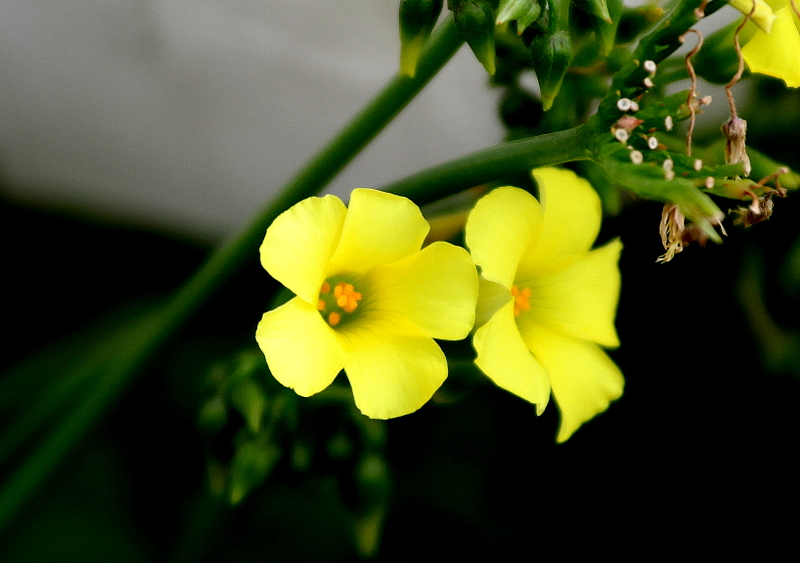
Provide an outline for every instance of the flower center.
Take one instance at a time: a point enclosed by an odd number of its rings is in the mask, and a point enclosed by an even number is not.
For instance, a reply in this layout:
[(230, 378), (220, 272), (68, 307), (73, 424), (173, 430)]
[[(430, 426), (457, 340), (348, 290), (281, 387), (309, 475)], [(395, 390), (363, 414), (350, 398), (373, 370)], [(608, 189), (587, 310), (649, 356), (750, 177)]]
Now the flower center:
[(530, 309), (530, 303), (531, 289), (526, 287), (521, 290), (515, 285), (511, 289), (511, 293), (514, 298), (514, 317), (519, 316), (520, 313)]
[(317, 307), (321, 314), (331, 326), (335, 326), (347, 318), (347, 316), (355, 311), (363, 295), (355, 290), (353, 284), (346, 281), (341, 281), (334, 278), (330, 278), (323, 283), (321, 288)]

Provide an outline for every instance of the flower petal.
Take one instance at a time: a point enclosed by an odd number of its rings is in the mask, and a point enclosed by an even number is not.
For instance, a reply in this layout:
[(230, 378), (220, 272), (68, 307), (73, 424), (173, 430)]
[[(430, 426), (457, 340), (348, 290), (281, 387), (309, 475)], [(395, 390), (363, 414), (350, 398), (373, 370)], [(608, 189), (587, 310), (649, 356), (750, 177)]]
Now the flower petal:
[(511, 300), (512, 296), (509, 290), (500, 284), (487, 280), (482, 276), (479, 277), (479, 288), (478, 301), (476, 307), (475, 324), (475, 328), (479, 328), (485, 324), (498, 312), (500, 308)]
[(753, 8), (753, 2), (755, 1), (756, 8), (751, 18), (752, 21), (766, 33), (770, 33), (772, 24), (774, 23), (775, 17), (772, 7), (768, 3), (763, 0), (729, 0), (729, 4), (747, 16)]
[(375, 265), (395, 262), (419, 250), (429, 230), (429, 226), (416, 205), (406, 198), (383, 192), (367, 189), (357, 189), (352, 192), (347, 214), (338, 247), (329, 270), (329, 274), (349, 273), (357, 276), (363, 274)]
[(776, 17), (769, 35), (759, 29), (742, 50), (742, 54), (751, 71), (776, 77), (784, 80), (788, 87), (800, 87), (800, 32), (794, 15), (789, 5), (776, 12)]
[(444, 354), (436, 343), (412, 322), (400, 316), (365, 311), (357, 320), (342, 328), (340, 333), (354, 353), (344, 367), (351, 385), (356, 404), (364, 415), (378, 419), (389, 419), (409, 414), (421, 408), (441, 385), (447, 377), (447, 362)]
[(308, 303), (316, 303), (320, 288), (326, 276), (329, 263), (338, 243), (347, 211), (342, 201), (334, 196), (328, 195), (322, 198), (312, 197), (301, 201), (277, 217), (268, 229), (260, 249), (261, 263), (268, 273)]
[(514, 281), (519, 263), (527, 248), (537, 239), (542, 223), (542, 211), (538, 201), (530, 194), (518, 188), (505, 187), (496, 189), (484, 196), (477, 202), (468, 219), (466, 229), (466, 242), (476, 264), (480, 266), (483, 277), (490, 281), (497, 282), (510, 289)]
[(607, 409), (611, 401), (615, 400), (623, 394), (624, 380), (619, 369), (600, 347), (590, 342), (560, 335), (542, 326), (530, 326), (524, 335), (526, 344), (547, 369), (554, 398), (561, 414), (561, 419), (557, 441), (564, 442), (585, 422)]
[(589, 183), (570, 170), (557, 168), (541, 168), (533, 170), (533, 175), (539, 187), (541, 204), (543, 209), (543, 225), (541, 234), (536, 242), (523, 257), (518, 277), (529, 279), (541, 272), (549, 271), (552, 259), (561, 256), (582, 253), (588, 251), (594, 243), (600, 228), (601, 220), (601, 203), (599, 197)]
[(366, 296), (362, 306), (393, 315), (401, 315), (412, 321), (430, 337), (449, 340), (457, 340), (465, 338), (473, 327), (478, 289), (478, 278), (475, 265), (465, 249), (442, 242), (437, 242), (395, 263), (377, 266), (371, 270), (362, 281), (363, 292)]
[(622, 245), (618, 238), (598, 249), (586, 253), (563, 269), (549, 275), (539, 277), (522, 284), (531, 289), (530, 310), (521, 314), (516, 320), (521, 333), (525, 334), (528, 324), (532, 322), (549, 325), (553, 329), (565, 335), (598, 343), (607, 347), (617, 347), (619, 343), (614, 324), (620, 289), (620, 274), (618, 263)]
[(316, 307), (299, 298), (294, 298), (282, 306), (264, 314), (257, 327), (256, 340), (263, 353), (272, 374), (282, 385), (294, 389), (300, 396), (310, 396), (328, 387), (342, 368), (350, 355), (333, 329), (323, 320)]
[(536, 405), (538, 415), (543, 412), (549, 400), (550, 388), (548, 374), (542, 364), (531, 353), (523, 341), (517, 328), (513, 313), (513, 303), (509, 302), (498, 311), (490, 321), (477, 330), (473, 338), (473, 345), (477, 353), (475, 363), (494, 383), (512, 393)]

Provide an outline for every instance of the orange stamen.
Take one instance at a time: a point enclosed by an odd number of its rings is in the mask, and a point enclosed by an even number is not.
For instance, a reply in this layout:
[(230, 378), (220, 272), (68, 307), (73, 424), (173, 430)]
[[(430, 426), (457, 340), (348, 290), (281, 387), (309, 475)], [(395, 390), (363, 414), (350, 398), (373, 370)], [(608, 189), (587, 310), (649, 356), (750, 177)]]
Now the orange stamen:
[(514, 317), (518, 316), (521, 312), (530, 310), (530, 303), (531, 289), (526, 287), (521, 290), (515, 285), (511, 289), (511, 293), (514, 298)]
[(323, 312), (332, 309), (336, 309), (327, 316), (328, 323), (332, 326), (335, 326), (341, 322), (343, 313), (353, 313), (358, 306), (358, 302), (362, 299), (362, 294), (356, 291), (353, 284), (342, 281), (336, 283), (331, 295), (331, 282), (325, 281), (321, 287), (318, 305), (318, 310)]
[(346, 312), (351, 313), (356, 309), (358, 302), (362, 297), (361, 293), (355, 291), (353, 285), (345, 282), (339, 282), (334, 290), (334, 295), (337, 300), (337, 305)]

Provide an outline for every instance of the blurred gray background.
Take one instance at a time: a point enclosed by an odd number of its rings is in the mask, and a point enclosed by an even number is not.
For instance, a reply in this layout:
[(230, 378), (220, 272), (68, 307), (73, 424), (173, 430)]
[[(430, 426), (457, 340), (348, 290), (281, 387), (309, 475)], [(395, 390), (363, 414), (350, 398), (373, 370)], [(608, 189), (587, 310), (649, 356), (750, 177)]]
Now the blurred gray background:
[[(244, 224), (274, 192), (394, 75), (399, 54), (397, 0), (14, 0), (0, 1), (0, 168), (9, 197), (29, 203), (68, 208), (204, 239), (223, 237)], [(353, 188), (376, 186), (502, 140), (502, 129), (496, 116), (497, 94), (489, 89), (487, 76), (465, 46), (399, 118), (331, 185), (331, 191), (344, 196)]]

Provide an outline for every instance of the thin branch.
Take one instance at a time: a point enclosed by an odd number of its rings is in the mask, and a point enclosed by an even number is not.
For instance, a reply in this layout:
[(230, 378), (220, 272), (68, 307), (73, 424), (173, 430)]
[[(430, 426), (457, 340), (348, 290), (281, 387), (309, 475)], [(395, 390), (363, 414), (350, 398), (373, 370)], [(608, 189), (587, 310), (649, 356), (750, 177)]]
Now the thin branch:
[(744, 70), (744, 60), (742, 55), (739, 37), (741, 31), (746, 24), (751, 18), (755, 11), (757, 3), (753, 0), (753, 4), (751, 9), (742, 22), (737, 28), (734, 34), (734, 45), (738, 58), (738, 70), (729, 83), (725, 87), (726, 96), (729, 102), (730, 110), (732, 119), (736, 119), (738, 116), (732, 92), (732, 87), (740, 80)]

